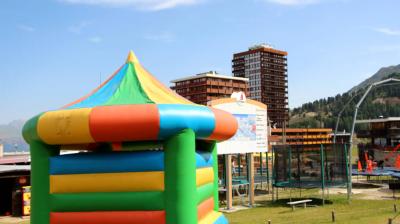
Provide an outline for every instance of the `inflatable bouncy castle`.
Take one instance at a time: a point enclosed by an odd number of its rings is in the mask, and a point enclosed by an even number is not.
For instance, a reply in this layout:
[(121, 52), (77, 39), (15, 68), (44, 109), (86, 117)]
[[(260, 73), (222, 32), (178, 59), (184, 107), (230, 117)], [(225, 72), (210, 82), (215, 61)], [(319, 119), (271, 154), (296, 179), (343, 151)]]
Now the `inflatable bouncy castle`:
[[(218, 171), (216, 142), (229, 139), (237, 131), (237, 120), (230, 114), (223, 111), (195, 104), (179, 96), (156, 80), (138, 61), (133, 52), (130, 52), (127, 61), (107, 80), (89, 94), (59, 109), (42, 113), (29, 120), (23, 128), (23, 136), (30, 145), (31, 161), (31, 224), (177, 224), (214, 223), (223, 224), (228, 222), (218, 210)], [(80, 150), (79, 153), (70, 154), (59, 153), (67, 149)]]

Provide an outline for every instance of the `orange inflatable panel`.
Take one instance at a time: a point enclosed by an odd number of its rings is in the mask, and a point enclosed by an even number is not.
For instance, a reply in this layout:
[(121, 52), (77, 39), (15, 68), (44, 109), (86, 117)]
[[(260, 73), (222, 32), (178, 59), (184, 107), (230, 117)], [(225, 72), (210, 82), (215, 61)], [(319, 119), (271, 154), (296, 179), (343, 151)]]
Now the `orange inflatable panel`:
[(238, 124), (235, 117), (230, 114), (230, 113), (220, 110), (212, 108), (210, 108), (214, 114), (215, 118), (215, 128), (211, 135), (207, 138), (210, 139), (220, 141), (229, 139), (231, 137), (235, 134), (238, 128)]
[(105, 142), (111, 139), (115, 142), (123, 141), (127, 139), (134, 140), (148, 140), (157, 139), (160, 123), (159, 115), (157, 106), (154, 104), (144, 104), (140, 105), (130, 105), (108, 106), (102, 106), (93, 108), (93, 110), (91, 114), (89, 123), (92, 137), (98, 142)]
[(202, 202), (198, 207), (198, 220), (200, 220), (204, 218), (206, 216), (211, 212), (213, 211), (214, 207), (214, 202), (213, 197), (212, 197)]

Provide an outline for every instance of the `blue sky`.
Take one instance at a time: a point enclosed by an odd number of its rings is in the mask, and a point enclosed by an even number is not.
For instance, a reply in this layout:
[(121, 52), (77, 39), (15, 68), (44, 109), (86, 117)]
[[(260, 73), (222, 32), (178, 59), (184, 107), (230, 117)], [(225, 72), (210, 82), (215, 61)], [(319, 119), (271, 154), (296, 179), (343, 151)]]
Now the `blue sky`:
[(246, 0), (241, 1), (223, 0), (43, 0), (39, 1), (1, 0), (0, 5), (0, 124), (16, 119), (26, 119), (40, 112), (57, 108), (88, 93), (122, 64), (129, 50), (134, 50), (144, 66), (164, 83), (169, 85), (170, 80), (197, 73), (211, 70), (230, 75), (232, 53), (245, 50), (251, 45), (263, 42), (269, 43), (279, 49), (288, 51), (289, 89), (289, 103), (291, 108), (306, 102), (344, 92), (373, 74), (382, 66), (400, 64), (400, 0)]

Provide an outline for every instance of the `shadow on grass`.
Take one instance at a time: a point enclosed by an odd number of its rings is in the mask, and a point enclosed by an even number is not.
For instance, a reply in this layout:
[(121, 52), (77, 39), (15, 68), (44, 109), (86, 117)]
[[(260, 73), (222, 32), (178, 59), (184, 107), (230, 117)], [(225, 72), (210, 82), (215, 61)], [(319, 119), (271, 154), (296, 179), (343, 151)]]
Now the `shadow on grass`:
[[(312, 206), (321, 206), (323, 205), (323, 201), (321, 198), (309, 197), (307, 198), (292, 198), (291, 200), (288, 198), (283, 199), (279, 199), (273, 202), (271, 202), (279, 206), (287, 206), (287, 203), (291, 201), (299, 201), (307, 199), (311, 199), (313, 201), (306, 204)], [(325, 205), (329, 205), (334, 203), (330, 200), (325, 199)]]
[[(293, 201), (298, 201), (303, 200), (310, 199), (313, 201), (308, 203), (307, 202), (307, 206), (313, 207), (318, 206), (323, 206), (323, 202), (321, 198), (311, 197), (303, 198), (292, 198), (291, 200), (288, 198), (280, 199), (273, 201), (268, 200), (264, 201), (258, 201), (257, 203), (263, 207), (276, 207), (274, 208), (281, 207), (291, 207), (287, 205), (288, 202)], [(340, 204), (344, 204), (348, 202), (344, 199), (339, 198), (335, 198), (333, 199), (325, 199), (325, 205)]]
[(382, 186), (377, 184), (371, 183), (353, 183), (352, 185), (353, 189), (368, 189), (381, 188)]

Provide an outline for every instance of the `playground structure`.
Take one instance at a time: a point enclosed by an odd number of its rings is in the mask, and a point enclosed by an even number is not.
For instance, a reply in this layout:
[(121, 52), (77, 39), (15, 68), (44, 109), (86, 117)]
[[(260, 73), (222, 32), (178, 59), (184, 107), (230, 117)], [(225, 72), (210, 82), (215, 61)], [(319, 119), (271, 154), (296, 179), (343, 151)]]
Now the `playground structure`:
[(392, 167), (400, 170), (400, 153), (399, 155), (400, 144), (394, 146), (383, 146), (372, 144), (358, 144), (358, 171), (364, 170), (371, 171), (377, 168)]
[(382, 118), (366, 120), (359, 120), (355, 123), (362, 125), (357, 133), (357, 137), (367, 143), (358, 144), (358, 164), (357, 169), (353, 169), (353, 175), (358, 175), (370, 177), (371, 176), (388, 176), (396, 178), (400, 178), (400, 118), (396, 117), (390, 117), (386, 118)]
[(346, 145), (332, 144), (327, 145), (307, 145), (291, 146), (287, 145), (275, 146), (273, 148), (274, 161), (273, 178), (273, 186), (277, 188), (295, 188), (300, 189), (321, 188), (323, 193), (326, 188), (346, 185), (348, 180), (347, 151)]
[(367, 120), (360, 120), (355, 123), (362, 125), (357, 133), (357, 137), (361, 139), (365, 139), (368, 143), (358, 144), (359, 154), (359, 160), (363, 168), (367, 168), (366, 164), (367, 160), (371, 160), (375, 163), (377, 167), (396, 167), (396, 162), (399, 155), (398, 153), (400, 148), (400, 118), (396, 117), (391, 117), (387, 118), (383, 118)]
[[(393, 78), (390, 78), (383, 80), (372, 83), (365, 91), (361, 98), (356, 105), (354, 111), (352, 124), (350, 137), (349, 141), (350, 149), (352, 149), (353, 145), (353, 138), (355, 131), (355, 126), (357, 122), (357, 119), (358, 111), (361, 105), (364, 101), (370, 92), (372, 90), (377, 87), (386, 85), (387, 84), (392, 84), (400, 82), (400, 79)], [(350, 161), (349, 165), (349, 169), (351, 172), (349, 175), (348, 180), (349, 178), (349, 183), (352, 183), (352, 170), (352, 153), (348, 153), (348, 161)], [(334, 138), (336, 139), (338, 124), (341, 114), (345, 108), (355, 96), (353, 96), (340, 112), (338, 117), (337, 120), (335, 132), (335, 136)], [(348, 184), (347, 194), (348, 198), (349, 202), (350, 201), (352, 192), (352, 184)]]
[[(132, 51), (127, 60), (108, 80), (86, 96), (65, 106), (59, 110), (49, 111), (35, 116), (26, 123), (23, 129), (23, 136), (30, 145), (31, 159), (31, 224), (82, 224), (86, 223), (119, 224), (152, 224), (156, 223), (177, 224), (224, 224), (228, 222), (218, 210), (218, 186), (217, 141), (227, 140), (235, 134), (238, 126), (235, 117), (224, 111), (194, 104), (176, 94), (164, 86), (142, 67)], [(64, 149), (82, 150), (80, 153), (63, 155), (59, 153)]]

